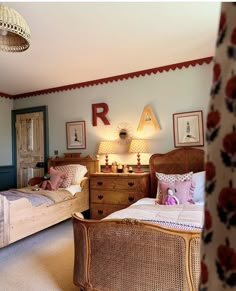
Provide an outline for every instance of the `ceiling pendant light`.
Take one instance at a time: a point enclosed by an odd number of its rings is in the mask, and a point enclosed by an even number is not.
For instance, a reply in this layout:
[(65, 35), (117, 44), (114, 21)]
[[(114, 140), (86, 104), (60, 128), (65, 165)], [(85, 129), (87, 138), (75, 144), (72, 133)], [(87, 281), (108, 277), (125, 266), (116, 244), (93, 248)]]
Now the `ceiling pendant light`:
[(31, 39), (30, 30), (25, 20), (18, 12), (13, 9), (1, 4), (0, 7), (0, 51), (11, 52), (21, 52), (26, 50), (29, 48)]

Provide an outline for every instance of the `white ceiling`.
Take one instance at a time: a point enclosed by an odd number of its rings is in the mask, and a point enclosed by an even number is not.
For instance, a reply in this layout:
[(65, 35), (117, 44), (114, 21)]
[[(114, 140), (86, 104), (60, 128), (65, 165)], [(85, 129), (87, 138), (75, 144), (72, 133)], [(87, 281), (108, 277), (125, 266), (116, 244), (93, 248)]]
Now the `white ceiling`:
[(220, 12), (220, 2), (97, 2), (3, 2), (9, 6), (17, 10), (26, 20), (30, 28), (32, 36), (31, 46), (27, 51), (19, 53), (12, 53), (0, 52), (0, 92), (12, 95), (40, 90), (98, 79), (157, 67), (206, 57), (213, 56)]

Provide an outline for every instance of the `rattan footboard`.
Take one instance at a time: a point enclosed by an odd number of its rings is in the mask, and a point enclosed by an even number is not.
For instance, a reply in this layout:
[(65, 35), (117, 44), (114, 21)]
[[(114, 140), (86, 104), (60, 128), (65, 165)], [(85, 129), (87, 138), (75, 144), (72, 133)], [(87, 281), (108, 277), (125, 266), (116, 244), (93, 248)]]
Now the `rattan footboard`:
[(200, 267), (199, 259), (200, 255), (200, 231), (188, 231), (172, 230), (161, 227), (156, 224), (127, 219), (121, 220), (103, 220), (97, 221), (80, 219), (74, 212), (73, 220), (75, 247), (74, 276), (74, 283), (82, 289), (80, 290), (119, 291), (127, 290), (132, 291), (177, 291), (188, 291), (197, 290), (198, 283), (199, 279)]

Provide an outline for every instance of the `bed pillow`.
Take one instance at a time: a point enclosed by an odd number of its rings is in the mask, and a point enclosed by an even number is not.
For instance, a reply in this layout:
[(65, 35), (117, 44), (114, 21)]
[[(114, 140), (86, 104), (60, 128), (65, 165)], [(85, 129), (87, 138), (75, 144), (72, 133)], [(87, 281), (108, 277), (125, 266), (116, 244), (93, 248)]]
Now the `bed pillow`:
[(57, 190), (59, 188), (58, 184), (62, 182), (61, 181), (57, 181), (58, 178), (59, 180), (58, 176), (54, 181), (53, 183), (49, 180), (44, 180), (41, 185), (41, 188), (44, 190), (51, 190), (49, 191)]
[(192, 180), (193, 172), (190, 172), (182, 174), (167, 174), (156, 172), (156, 176), (158, 180), (157, 192), (156, 199), (157, 197), (157, 202), (162, 203), (162, 194), (160, 192), (159, 185), (160, 181), (170, 182), (181, 181), (183, 182), (184, 181)]
[(193, 193), (194, 195), (194, 190), (195, 186), (193, 181), (191, 180), (188, 180), (184, 181), (172, 181), (170, 182), (160, 181), (159, 188), (159, 190), (161, 194), (162, 200), (158, 203), (163, 205), (168, 204), (166, 201), (168, 197), (168, 189), (172, 190), (174, 196), (173, 196), (178, 202), (175, 204), (194, 204)]
[(205, 171), (201, 171), (193, 174), (192, 179), (195, 183), (194, 198), (195, 203), (204, 203), (205, 199), (205, 176), (206, 172)]
[(72, 180), (75, 174), (76, 170), (76, 168), (69, 165), (65, 165), (61, 166), (57, 166), (56, 165), (55, 170), (58, 170), (66, 173), (66, 175), (63, 180), (60, 186), (62, 188), (66, 188), (70, 186), (72, 182)]
[(76, 170), (71, 182), (71, 185), (80, 185), (82, 180), (83, 180), (84, 176), (87, 174), (87, 170), (88, 171), (86, 166), (78, 164), (72, 164), (68, 166), (75, 167), (76, 169)]
[(41, 187), (42, 189), (47, 190), (57, 190), (61, 185), (63, 181), (66, 176), (66, 172), (55, 170), (55, 169), (51, 167), (49, 170), (50, 178), (49, 180), (46, 180), (42, 182)]

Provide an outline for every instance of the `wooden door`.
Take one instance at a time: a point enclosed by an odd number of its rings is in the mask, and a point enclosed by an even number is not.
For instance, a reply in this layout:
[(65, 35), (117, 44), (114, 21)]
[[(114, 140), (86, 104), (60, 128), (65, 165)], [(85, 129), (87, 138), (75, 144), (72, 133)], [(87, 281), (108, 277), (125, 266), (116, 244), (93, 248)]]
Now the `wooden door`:
[(43, 112), (30, 112), (32, 113), (16, 114), (16, 157), (17, 179), (17, 188), (23, 187), (27, 185), (29, 179), (36, 176), (43, 176), (44, 172), (44, 168), (40, 168), (36, 167), (38, 162), (44, 162), (44, 155), (45, 157), (44, 148), (44, 125)]

